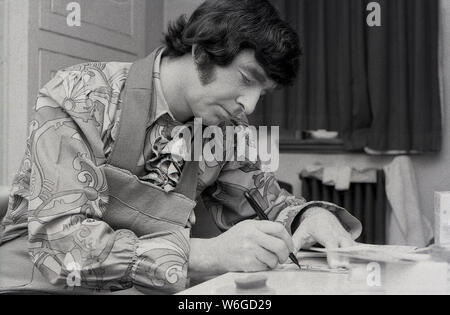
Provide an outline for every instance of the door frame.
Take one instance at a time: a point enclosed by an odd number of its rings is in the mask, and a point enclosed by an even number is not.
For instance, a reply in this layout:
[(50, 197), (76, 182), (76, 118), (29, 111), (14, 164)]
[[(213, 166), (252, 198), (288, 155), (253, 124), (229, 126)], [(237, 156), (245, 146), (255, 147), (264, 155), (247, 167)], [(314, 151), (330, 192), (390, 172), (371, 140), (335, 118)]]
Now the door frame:
[(30, 18), (30, 4), (29, 0), (5, 0), (4, 7), (4, 71), (3, 75), (4, 89), (3, 93), (4, 97), (1, 116), (2, 120), (0, 128), (2, 135), (2, 139), (0, 151), (2, 164), (0, 171), (0, 185), (10, 185), (14, 175), (20, 164), (20, 158), (25, 151), (27, 135), (28, 113), (28, 104), (30, 104), (30, 95), (29, 91), (30, 81), (30, 52), (30, 42), (29, 44), (30, 32), (29, 24)]

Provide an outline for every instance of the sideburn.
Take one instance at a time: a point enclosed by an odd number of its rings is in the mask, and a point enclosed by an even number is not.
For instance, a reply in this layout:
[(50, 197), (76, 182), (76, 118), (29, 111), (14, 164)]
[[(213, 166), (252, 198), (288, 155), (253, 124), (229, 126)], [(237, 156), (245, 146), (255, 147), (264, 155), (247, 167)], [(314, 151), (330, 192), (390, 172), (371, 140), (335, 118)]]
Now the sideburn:
[(202, 86), (205, 86), (211, 83), (215, 80), (215, 73), (214, 64), (212, 63), (207, 55), (207, 53), (197, 48), (195, 52), (195, 64), (196, 64), (199, 77)]
[(208, 85), (211, 83), (215, 80), (215, 72), (214, 65), (210, 64), (200, 65), (202, 64), (197, 64), (197, 69), (199, 76), (200, 81), (203, 87), (204, 86)]

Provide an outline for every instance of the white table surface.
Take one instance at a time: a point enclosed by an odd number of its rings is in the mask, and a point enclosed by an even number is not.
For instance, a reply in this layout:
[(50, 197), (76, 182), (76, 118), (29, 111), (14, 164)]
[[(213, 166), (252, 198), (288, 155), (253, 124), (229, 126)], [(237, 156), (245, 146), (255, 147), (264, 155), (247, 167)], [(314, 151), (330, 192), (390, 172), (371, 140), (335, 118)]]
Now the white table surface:
[[(348, 288), (344, 285), (347, 281), (347, 275), (337, 274), (329, 274), (317, 272), (299, 271), (281, 272), (274, 271), (270, 272), (265, 272), (257, 273), (268, 277), (267, 286), (274, 291), (267, 294), (271, 295), (275, 294), (282, 295), (298, 295), (321, 294), (348, 294)], [(226, 274), (184, 291), (179, 294), (184, 295), (240, 295), (235, 288), (234, 279), (244, 278), (248, 275), (240, 273), (228, 273)], [(248, 291), (247, 295), (259, 294), (259, 291)]]
[[(181, 292), (179, 295), (288, 295), (369, 295), (392, 294), (449, 294), (448, 288), (444, 289), (440, 289), (436, 292), (422, 292), (418, 291), (402, 292), (395, 292), (393, 288), (383, 285), (380, 287), (370, 287), (367, 283), (366, 273), (358, 277), (349, 273), (328, 273), (324, 272), (300, 270), (292, 265), (283, 269), (256, 273), (258, 275), (263, 275), (267, 277), (267, 284), (268, 290), (251, 290), (239, 291), (236, 287), (235, 280), (245, 278), (250, 274), (240, 273), (228, 273)], [(396, 271), (390, 277), (391, 283), (400, 284), (401, 290), (413, 288), (407, 284), (400, 283), (401, 277), (397, 279)], [(365, 265), (359, 265), (360, 270), (365, 270)], [(422, 284), (415, 287), (423, 288)], [(326, 264), (324, 259), (321, 264)], [(427, 282), (428, 288), (431, 286)]]

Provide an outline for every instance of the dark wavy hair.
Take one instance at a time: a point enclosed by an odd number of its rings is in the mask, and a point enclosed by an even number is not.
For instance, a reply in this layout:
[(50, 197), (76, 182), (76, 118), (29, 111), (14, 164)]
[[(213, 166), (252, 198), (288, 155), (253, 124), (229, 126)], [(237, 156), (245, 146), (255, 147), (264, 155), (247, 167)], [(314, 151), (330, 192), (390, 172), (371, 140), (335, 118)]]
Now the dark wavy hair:
[(244, 49), (254, 49), (256, 59), (270, 78), (278, 84), (284, 86), (292, 84), (298, 73), (301, 51), (298, 35), (287, 23), (281, 19), (276, 9), (266, 0), (206, 0), (192, 15), (188, 21), (185, 15), (178, 18), (175, 22), (171, 23), (165, 36), (166, 54), (173, 57), (177, 57), (192, 53), (192, 48), (195, 44), (196, 49), (194, 53), (200, 72), (214, 69), (214, 65), (225, 66), (231, 64), (235, 57)]

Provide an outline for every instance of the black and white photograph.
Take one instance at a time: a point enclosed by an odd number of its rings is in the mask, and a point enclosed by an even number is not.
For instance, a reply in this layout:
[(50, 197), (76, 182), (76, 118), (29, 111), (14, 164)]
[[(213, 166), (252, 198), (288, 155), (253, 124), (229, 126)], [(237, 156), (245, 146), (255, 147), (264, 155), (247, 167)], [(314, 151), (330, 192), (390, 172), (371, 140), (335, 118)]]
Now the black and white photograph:
[(450, 295), (450, 0), (0, 0), (0, 296), (28, 295), (166, 296), (158, 302), (174, 311), (204, 313), (219, 311), (274, 311), (302, 296), (355, 295)]

